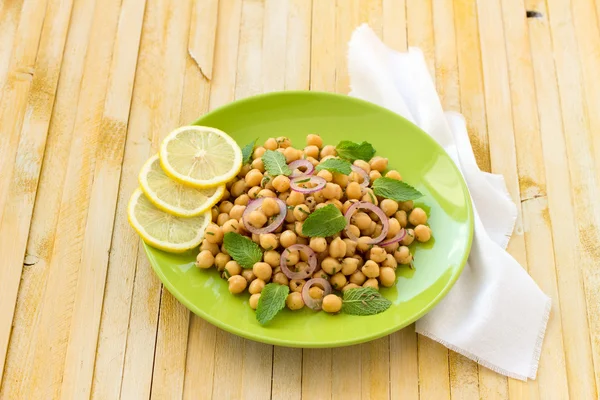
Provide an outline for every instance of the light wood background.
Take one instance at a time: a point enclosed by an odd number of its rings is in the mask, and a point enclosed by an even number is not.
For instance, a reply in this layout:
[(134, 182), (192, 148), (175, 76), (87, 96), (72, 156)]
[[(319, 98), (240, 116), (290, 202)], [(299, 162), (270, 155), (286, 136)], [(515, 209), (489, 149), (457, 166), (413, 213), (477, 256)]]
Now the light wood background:
[[(1, 400), (40, 399), (269, 399), (528, 399), (597, 399), (600, 385), (600, 81), (600, 0), (38, 0), (0, 0), (0, 281), (0, 396)], [(221, 331), (193, 315), (160, 286), (126, 218), (125, 205), (136, 185), (136, 172), (170, 130), (232, 100), (267, 91), (309, 89), (348, 93), (346, 45), (354, 27), (367, 21), (391, 47), (401, 50), (409, 45), (423, 48), (446, 110), (460, 110), (468, 120), (470, 135), (480, 168), (504, 175), (521, 214), (509, 250), (554, 301), (537, 380), (526, 383), (504, 378), (419, 335), (411, 327), (374, 342), (347, 348), (324, 350), (287, 349), (251, 342)], [(527, 19), (526, 10), (540, 13)]]

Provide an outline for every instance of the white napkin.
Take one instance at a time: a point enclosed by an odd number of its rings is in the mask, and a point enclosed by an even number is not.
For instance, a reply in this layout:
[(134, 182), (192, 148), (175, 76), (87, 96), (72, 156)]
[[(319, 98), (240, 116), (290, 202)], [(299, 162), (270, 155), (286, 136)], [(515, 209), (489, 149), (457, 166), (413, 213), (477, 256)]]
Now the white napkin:
[(445, 298), (432, 311), (416, 322), (416, 331), (500, 374), (522, 380), (535, 379), (542, 344), (552, 303), (522, 267), (505, 250), (516, 220), (517, 210), (507, 191), (503, 177), (480, 171), (476, 163), (462, 115), (451, 112), (444, 113), (421, 51), (411, 47), (407, 53), (400, 53), (387, 48), (367, 25), (362, 25), (355, 30), (349, 43), (348, 63), (351, 85), (351, 95), (390, 109), (419, 126), (442, 146), (460, 169), (469, 188), (475, 211), (475, 232), (469, 260), (457, 282)]

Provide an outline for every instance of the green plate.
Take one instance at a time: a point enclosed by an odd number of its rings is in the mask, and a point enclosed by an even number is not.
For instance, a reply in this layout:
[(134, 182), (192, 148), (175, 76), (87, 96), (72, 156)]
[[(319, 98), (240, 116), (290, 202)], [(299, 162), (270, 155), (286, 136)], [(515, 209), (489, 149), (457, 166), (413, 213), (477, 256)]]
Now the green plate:
[(228, 133), (242, 146), (258, 137), (260, 144), (269, 137), (288, 136), (296, 147), (304, 148), (306, 134), (317, 133), (321, 135), (325, 144), (337, 144), (340, 140), (367, 141), (373, 144), (379, 155), (389, 158), (389, 166), (400, 171), (404, 180), (419, 189), (425, 196), (416, 203), (427, 211), (430, 216), (429, 222), (433, 232), (433, 240), (424, 245), (412, 245), (415, 256), (415, 271), (403, 265), (397, 268), (397, 286), (382, 290), (383, 295), (394, 303), (385, 313), (372, 316), (330, 315), (324, 312), (314, 312), (306, 308), (293, 312), (286, 309), (266, 326), (261, 326), (256, 320), (254, 311), (248, 305), (248, 295), (233, 296), (228, 291), (226, 281), (220, 279), (216, 270), (199, 270), (193, 266), (197, 250), (181, 255), (169, 254), (146, 246), (146, 251), (154, 269), (166, 287), (179, 301), (196, 314), (222, 329), (249, 339), (277, 345), (297, 347), (334, 347), (355, 344), (381, 337), (403, 328), (421, 317), (435, 306), (450, 289), (460, 274), (467, 260), (473, 233), (473, 213), (467, 188), (458, 170), (443, 149), (420, 129), (398, 115), (376, 105), (346, 96), (308, 91), (291, 91), (260, 95), (235, 102), (213, 111), (199, 119), (195, 124), (216, 127)]

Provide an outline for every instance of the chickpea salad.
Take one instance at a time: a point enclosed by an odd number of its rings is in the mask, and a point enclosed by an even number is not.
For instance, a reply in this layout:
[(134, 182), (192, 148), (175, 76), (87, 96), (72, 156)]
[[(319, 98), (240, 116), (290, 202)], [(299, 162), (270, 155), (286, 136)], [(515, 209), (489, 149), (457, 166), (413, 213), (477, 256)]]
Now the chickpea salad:
[[(324, 145), (320, 135), (308, 134), (304, 148), (295, 148), (287, 137), (269, 138), (260, 146), (254, 141), (239, 149), (239, 165), (235, 165), (236, 150), (232, 150), (234, 160), (230, 167), (219, 154), (225, 146), (205, 150), (210, 140), (202, 126), (193, 133), (198, 137), (187, 140), (193, 148), (187, 152), (188, 162), (179, 169), (184, 171), (202, 164), (207, 172), (197, 173), (189, 179), (175, 176), (167, 171), (155, 172), (173, 181), (178, 192), (192, 191), (194, 199), (182, 208), (193, 209), (199, 215), (181, 216), (164, 206), (160, 207), (142, 187), (135, 203), (147, 202), (141, 208), (152, 208), (153, 221), (156, 225), (157, 213), (170, 225), (169, 239), (174, 227), (185, 232), (183, 244), (174, 251), (182, 251), (183, 247), (200, 246), (195, 265), (200, 269), (216, 268), (234, 295), (250, 293), (249, 306), (254, 309), (259, 323), (267, 324), (285, 307), (293, 311), (308, 308), (333, 314), (341, 312), (356, 315), (373, 315), (387, 310), (392, 304), (379, 293), (379, 287), (390, 287), (396, 284), (396, 270), (400, 264), (413, 269), (413, 257), (408, 246), (414, 241), (427, 242), (432, 236), (426, 212), (412, 203), (423, 194), (403, 181), (399, 172), (388, 168), (388, 159), (379, 157), (371, 144), (343, 141), (335, 145)], [(135, 209), (130, 203), (130, 220), (142, 238), (152, 245), (152, 229), (136, 226)], [(161, 153), (155, 169), (165, 169)], [(180, 205), (187, 202), (179, 198), (165, 202)], [(217, 132), (219, 137), (228, 137), (225, 133), (206, 127), (209, 132)], [(185, 146), (177, 146), (177, 154), (185, 153)], [(213, 179), (218, 172), (226, 178)], [(211, 180), (210, 185), (202, 185), (203, 180)], [(224, 163), (220, 169), (211, 164)]]

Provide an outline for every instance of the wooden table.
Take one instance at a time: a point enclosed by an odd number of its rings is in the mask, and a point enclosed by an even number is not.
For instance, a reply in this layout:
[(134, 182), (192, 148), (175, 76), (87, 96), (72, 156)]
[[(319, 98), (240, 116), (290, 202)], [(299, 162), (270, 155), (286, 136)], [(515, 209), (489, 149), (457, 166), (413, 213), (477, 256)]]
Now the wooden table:
[[(600, 1), (581, 0), (146, 0), (0, 0), (0, 241), (0, 399), (193, 399), (367, 399), (597, 399), (600, 385), (600, 209), (597, 205), (600, 186)], [(395, 49), (422, 47), (446, 109), (461, 111), (468, 120), (471, 140), (481, 169), (503, 174), (521, 214), (509, 250), (554, 301), (537, 380), (526, 383), (504, 378), (416, 334), (412, 326), (383, 339), (354, 347), (325, 350), (287, 349), (252, 342), (221, 331), (193, 315), (162, 288), (126, 218), (126, 202), (137, 185), (137, 171), (169, 131), (226, 102), (263, 92), (290, 89), (349, 92), (345, 48), (353, 28), (366, 21)]]

